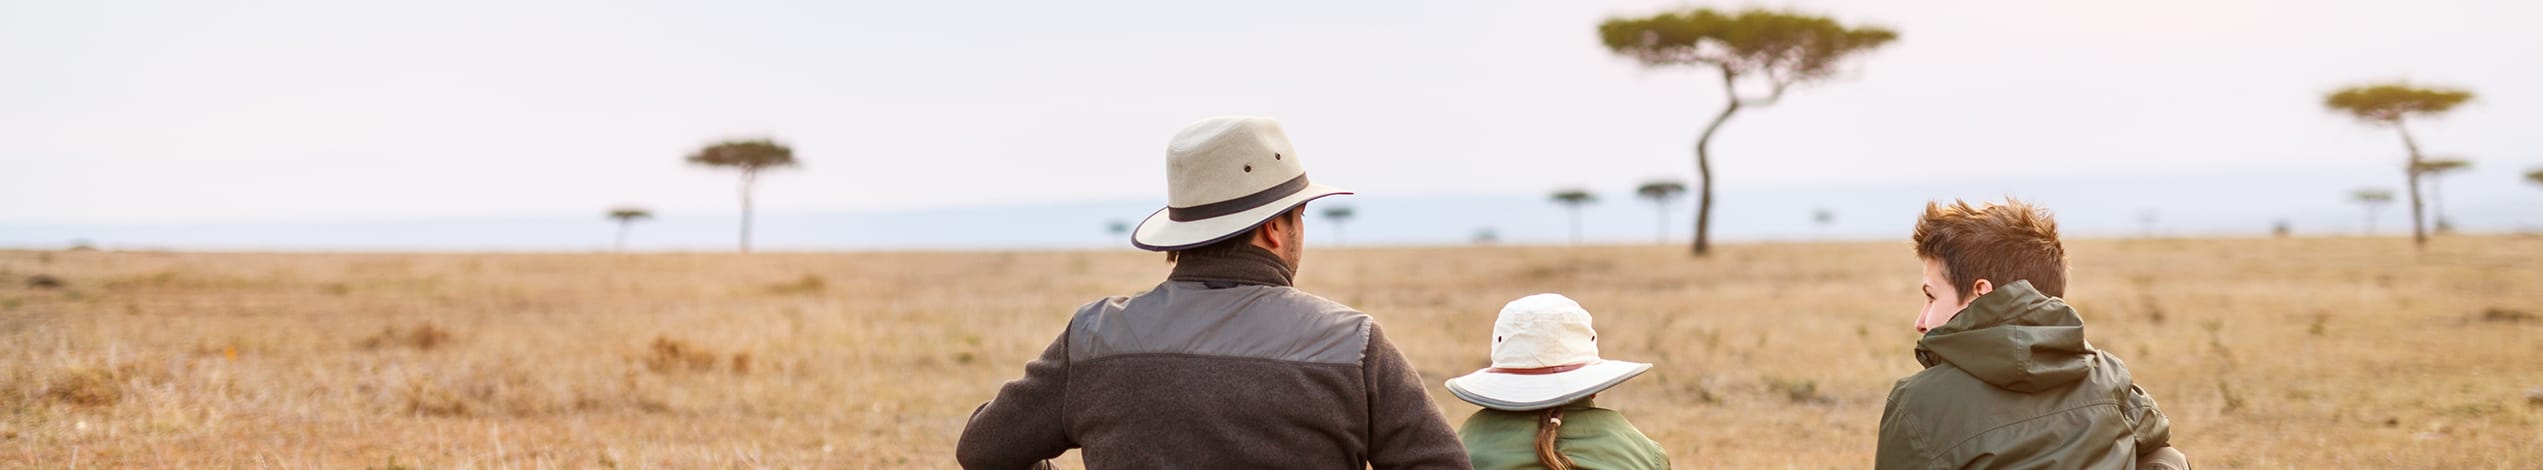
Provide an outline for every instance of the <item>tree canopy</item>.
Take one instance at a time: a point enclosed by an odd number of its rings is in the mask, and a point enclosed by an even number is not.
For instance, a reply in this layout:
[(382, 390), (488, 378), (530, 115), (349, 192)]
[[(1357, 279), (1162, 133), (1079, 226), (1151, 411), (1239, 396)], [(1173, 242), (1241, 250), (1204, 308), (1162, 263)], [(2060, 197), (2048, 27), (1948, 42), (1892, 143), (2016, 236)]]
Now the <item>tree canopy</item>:
[(630, 207), (620, 207), (611, 209), (607, 212), (607, 216), (611, 219), (623, 222), (649, 219), (653, 216), (648, 210), (640, 208)]
[(1595, 203), (1597, 199), (1595, 195), (1584, 190), (1578, 189), (1559, 190), (1551, 195), (1551, 199), (1556, 202), (1568, 206), (1576, 206)]
[(693, 164), (718, 167), (736, 167), (746, 171), (755, 171), (760, 169), (798, 166), (792, 148), (769, 139), (744, 139), (724, 141), (704, 148), (688, 156), (685, 161)]
[(2405, 116), (2441, 114), (2472, 99), (2473, 93), (2466, 90), (2437, 87), (2418, 87), (2402, 81), (2348, 87), (2328, 93), (2323, 104), (2331, 110), (2345, 113), (2364, 121), (2388, 125), (2400, 122)]
[(1729, 14), (1706, 7), (1637, 18), (1618, 18), (1605, 21), (1598, 27), (1603, 43), (1616, 54), (1632, 58), (1647, 66), (1696, 65), (1719, 67), (1726, 76), (1764, 76), (1776, 97), (1792, 84), (1821, 80), (1835, 74), (1837, 63), (1855, 53), (1877, 48), (1898, 38), (1894, 31), (1876, 26), (1849, 28), (1825, 17), (1753, 8)]
[(1675, 181), (1662, 180), (1648, 182), (1637, 187), (1636, 194), (1640, 197), (1656, 201), (1664, 201), (1685, 192), (1687, 188), (1685, 184)]
[(2377, 188), (2363, 188), (2351, 191), (2351, 198), (2358, 202), (2371, 205), (2387, 203), (2391, 202), (2394, 197), (2392, 190)]
[(2418, 165), (2417, 172), (2432, 175), (2441, 175), (2467, 169), (2471, 166), (2469, 161), (2461, 158), (2437, 158), (2421, 161)]

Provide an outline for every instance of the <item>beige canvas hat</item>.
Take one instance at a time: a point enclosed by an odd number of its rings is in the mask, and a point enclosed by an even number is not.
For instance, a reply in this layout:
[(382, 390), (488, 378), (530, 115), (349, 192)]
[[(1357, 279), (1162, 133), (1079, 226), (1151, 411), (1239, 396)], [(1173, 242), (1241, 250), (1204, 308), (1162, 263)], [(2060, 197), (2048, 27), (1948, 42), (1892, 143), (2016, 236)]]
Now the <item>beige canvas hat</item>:
[(1446, 381), (1447, 388), (1461, 399), (1486, 408), (1513, 411), (1530, 411), (1562, 405), (1602, 391), (1651, 369), (1651, 364), (1601, 359), (1590, 314), (1575, 301), (1559, 294), (1537, 294), (1509, 302), (1495, 321), (1491, 351), (1492, 367)]
[(1167, 147), (1168, 206), (1143, 220), (1132, 233), (1132, 245), (1150, 251), (1173, 251), (1202, 246), (1241, 234), (1289, 209), (1321, 197), (1351, 193), (1346, 190), (1309, 182), (1298, 155), (1278, 122), (1270, 118), (1243, 116), (1206, 118), (1187, 126), (1176, 134)]

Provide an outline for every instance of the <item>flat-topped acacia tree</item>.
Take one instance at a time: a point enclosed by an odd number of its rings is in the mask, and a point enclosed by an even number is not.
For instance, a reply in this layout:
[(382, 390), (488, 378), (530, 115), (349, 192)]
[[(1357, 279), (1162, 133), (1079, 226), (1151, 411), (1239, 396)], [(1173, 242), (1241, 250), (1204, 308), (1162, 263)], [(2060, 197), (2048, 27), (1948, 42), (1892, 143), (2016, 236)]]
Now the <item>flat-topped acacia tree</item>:
[(629, 229), (634, 222), (650, 219), (654, 216), (650, 211), (642, 208), (630, 206), (621, 206), (610, 210), (606, 213), (608, 218), (612, 219), (619, 225), (615, 245), (615, 251), (625, 252)]
[[(1709, 224), (1714, 192), (1713, 175), (1710, 170), (1709, 144), (1723, 124), (1741, 109), (1772, 105), (1794, 86), (1824, 81), (1836, 75), (1840, 62), (1890, 43), (1898, 37), (1894, 31), (1876, 26), (1848, 27), (1824, 16), (1760, 9), (1725, 12), (1707, 8), (1695, 8), (1636, 18), (1616, 18), (1605, 21), (1598, 28), (1603, 43), (1614, 53), (1651, 68), (1692, 67), (1718, 70), (1728, 101), (1701, 133), (1694, 146), (1698, 196), (1692, 253), (1701, 257), (1709, 252)], [(1742, 94), (1743, 82), (1765, 86), (1764, 94)]]
[(2400, 134), (2407, 152), (2407, 161), (2403, 167), (2406, 178), (2415, 247), (2425, 250), (2427, 239), (2420, 183), (2425, 168), (2421, 150), (2407, 127), (2406, 119), (2416, 116), (2439, 116), (2474, 98), (2472, 92), (2458, 89), (2415, 86), (2402, 81), (2354, 86), (2337, 90), (2326, 95), (2324, 105), (2327, 109), (2348, 115), (2370, 125), (2393, 128)]
[(1552, 193), (1551, 200), (1566, 209), (1569, 214), (1571, 241), (1572, 245), (1576, 246), (1580, 244), (1582, 238), (1581, 229), (1580, 209), (1584, 206), (1595, 203), (1597, 199), (1594, 194), (1582, 189), (1564, 189)]
[(2394, 198), (2391, 190), (2379, 188), (2363, 188), (2351, 191), (2350, 195), (2352, 200), (2362, 205), (2366, 211), (2364, 233), (2369, 236), (2373, 236), (2377, 209), (2382, 205), (2390, 203)]
[(752, 196), (757, 176), (764, 170), (798, 167), (791, 147), (763, 138), (730, 140), (708, 146), (688, 156), (685, 160), (692, 164), (709, 167), (732, 168), (741, 172), (740, 198), (741, 209), (739, 248), (742, 253), (749, 253), (753, 203)]
[(1674, 180), (1654, 180), (1638, 186), (1636, 190), (1637, 196), (1654, 204), (1657, 214), (1658, 242), (1664, 244), (1668, 242), (1667, 217), (1670, 203), (1686, 192), (1686, 185)]

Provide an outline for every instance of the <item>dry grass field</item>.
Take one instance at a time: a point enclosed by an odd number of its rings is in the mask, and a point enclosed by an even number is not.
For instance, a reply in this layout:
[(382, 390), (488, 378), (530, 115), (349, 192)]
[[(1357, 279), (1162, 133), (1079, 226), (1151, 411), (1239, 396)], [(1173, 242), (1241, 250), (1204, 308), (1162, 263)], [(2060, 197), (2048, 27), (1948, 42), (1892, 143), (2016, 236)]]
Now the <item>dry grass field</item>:
[[(965, 416), (1055, 336), (1077, 304), (1154, 285), (1168, 268), (1157, 255), (1123, 252), (756, 254), (230, 254), (0, 251), (0, 467), (567, 468), (668, 467), (944, 468)], [(2121, 355), (2173, 419), (2177, 441), (2203, 468), (2536, 468), (2543, 456), (2543, 368), (2543, 239), (2510, 236), (2444, 237), (2422, 255), (2399, 239), (2084, 240), (2069, 242), (2075, 268), (2070, 300), (2084, 312), (2094, 344)], [(1485, 364), (1489, 324), (1501, 303), (1532, 292), (1563, 292), (1596, 313), (1608, 357), (1657, 362), (1655, 371), (1600, 396), (1601, 404), (1623, 410), (1685, 467), (1858, 468), (1870, 464), (1881, 402), (1892, 380), (1911, 373), (1916, 265), (1904, 242), (1730, 245), (1704, 261), (1663, 246), (1310, 249), (1301, 287), (1373, 313), (1420, 367), (1451, 422), (1475, 410), (1438, 389), (1439, 381)]]

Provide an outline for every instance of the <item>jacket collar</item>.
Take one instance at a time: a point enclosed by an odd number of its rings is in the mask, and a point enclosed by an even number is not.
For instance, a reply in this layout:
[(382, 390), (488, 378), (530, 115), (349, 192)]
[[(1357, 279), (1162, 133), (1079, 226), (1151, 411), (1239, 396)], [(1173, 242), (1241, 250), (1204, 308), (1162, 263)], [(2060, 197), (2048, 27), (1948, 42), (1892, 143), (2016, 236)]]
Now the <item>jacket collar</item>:
[(1198, 248), (1181, 252), (1170, 276), (1169, 281), (1180, 281), (1278, 286), (1293, 286), (1295, 272), (1294, 267), (1272, 252), (1248, 243), (1233, 243)]
[(1981, 380), (2001, 388), (2025, 393), (2060, 386), (2082, 379), (2088, 371), (2090, 355), (2095, 353), (2086, 341), (2080, 316), (2061, 299), (2040, 294), (2028, 281), (2016, 281), (1980, 297), (1944, 325), (1930, 331), (1919, 340), (1915, 356), (1926, 368), (1948, 363)]

